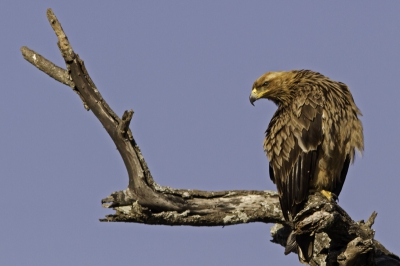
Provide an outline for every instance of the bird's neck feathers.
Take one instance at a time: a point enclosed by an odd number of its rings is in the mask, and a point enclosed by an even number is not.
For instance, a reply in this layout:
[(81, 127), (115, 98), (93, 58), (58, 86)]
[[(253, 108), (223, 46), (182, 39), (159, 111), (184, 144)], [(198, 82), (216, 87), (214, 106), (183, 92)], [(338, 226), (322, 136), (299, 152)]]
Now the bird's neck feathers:
[(274, 103), (280, 107), (284, 107), (290, 104), (295, 96), (296, 87), (297, 85), (294, 79), (294, 74), (291, 70), (290, 72), (280, 72), (278, 77), (277, 75), (277, 77), (273, 79), (272, 84), (273, 82), (274, 89), (271, 90), (268, 98), (274, 102)]
[(327, 79), (326, 77), (319, 73), (308, 70), (294, 70), (292, 71), (284, 72), (281, 76), (278, 81), (279, 87), (280, 89), (275, 93), (278, 95), (274, 95), (276, 103), (280, 107), (285, 107), (291, 104), (293, 99), (295, 98), (298, 91), (300, 87), (310, 86), (311, 84), (315, 85), (321, 81), (323, 82), (317, 85), (324, 86), (323, 81), (324, 83)]
[(325, 86), (324, 82), (328, 79), (319, 73), (308, 70), (294, 70), (292, 71), (269, 72), (263, 75), (254, 83), (253, 88), (258, 88), (259, 92), (258, 98), (266, 98), (272, 101), (280, 107), (285, 107), (290, 105), (298, 92), (299, 88), (313, 84), (322, 83), (318, 85)]

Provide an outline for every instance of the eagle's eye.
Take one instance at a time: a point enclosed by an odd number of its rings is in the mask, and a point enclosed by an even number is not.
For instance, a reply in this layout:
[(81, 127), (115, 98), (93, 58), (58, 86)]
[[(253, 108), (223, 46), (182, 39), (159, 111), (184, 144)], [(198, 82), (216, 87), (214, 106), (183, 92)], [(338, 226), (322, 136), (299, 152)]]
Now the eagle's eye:
[(263, 83), (263, 86), (267, 86), (269, 83), (270, 82), (266, 81)]

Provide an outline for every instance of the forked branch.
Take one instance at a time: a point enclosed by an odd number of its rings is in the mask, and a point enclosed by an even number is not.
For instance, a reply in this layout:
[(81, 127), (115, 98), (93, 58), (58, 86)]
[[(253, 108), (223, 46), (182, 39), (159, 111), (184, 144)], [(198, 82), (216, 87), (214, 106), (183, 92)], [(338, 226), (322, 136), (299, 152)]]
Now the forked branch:
[[(154, 180), (135, 140), (129, 127), (134, 111), (125, 111), (121, 119), (116, 115), (103, 98), (90, 77), (83, 62), (74, 51), (58, 20), (50, 8), (47, 12), (48, 19), (58, 39), (58, 46), (66, 64), (66, 69), (57, 66), (34, 51), (26, 47), (20, 48), (24, 58), (40, 70), (56, 80), (70, 87), (80, 96), (86, 110), (91, 110), (106, 130), (115, 144), (123, 160), (129, 176), (129, 184), (125, 190), (115, 192), (102, 200), (103, 207), (112, 208), (117, 212), (99, 221), (128, 222), (150, 224), (205, 226), (223, 226), (251, 222), (278, 223), (271, 230), (274, 242), (285, 245), (291, 226), (284, 220), (281, 212), (277, 193), (272, 191), (248, 191), (244, 190), (212, 192), (208, 191), (177, 189), (159, 186)], [(315, 256), (311, 263), (317, 265), (374, 265), (400, 265), (399, 258), (385, 249), (380, 243), (373, 239), (373, 231), (371, 227), (377, 214), (372, 215), (366, 223), (362, 222), (355, 223), (335, 202), (331, 202), (317, 193), (310, 197), (305, 209), (297, 216), (294, 230), (299, 233), (317, 233), (316, 241)]]

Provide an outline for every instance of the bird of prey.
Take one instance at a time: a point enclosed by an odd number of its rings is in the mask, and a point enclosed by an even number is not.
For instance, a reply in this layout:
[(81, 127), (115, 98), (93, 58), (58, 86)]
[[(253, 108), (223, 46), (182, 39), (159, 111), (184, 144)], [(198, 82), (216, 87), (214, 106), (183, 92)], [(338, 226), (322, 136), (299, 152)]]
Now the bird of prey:
[[(285, 72), (267, 72), (255, 81), (250, 96), (251, 105), (260, 98), (266, 98), (273, 101), (278, 107), (269, 124), (264, 142), (264, 150), (269, 160), (269, 172), (271, 180), (276, 184), (279, 195), (280, 203), (285, 220), (291, 221), (303, 207), (309, 194), (319, 191), (330, 200), (339, 196), (346, 177), (349, 165), (354, 160), (356, 148), (361, 154), (364, 148), (363, 139), (363, 127), (358, 117), (362, 114), (355, 104), (348, 87), (343, 83), (334, 81), (319, 73), (308, 70), (294, 70)], [(295, 236), (295, 242), (290, 248), (288, 240), (285, 255), (297, 246), (300, 262), (307, 263), (312, 259), (314, 236)]]

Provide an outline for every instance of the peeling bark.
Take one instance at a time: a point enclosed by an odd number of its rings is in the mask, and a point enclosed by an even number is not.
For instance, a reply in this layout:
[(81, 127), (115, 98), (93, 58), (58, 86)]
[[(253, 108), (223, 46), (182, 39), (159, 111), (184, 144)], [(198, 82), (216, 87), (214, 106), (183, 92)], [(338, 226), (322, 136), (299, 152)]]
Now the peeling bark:
[(66, 64), (66, 69), (57, 66), (34, 51), (26, 47), (21, 48), (22, 56), (37, 68), (58, 81), (72, 88), (80, 97), (85, 108), (92, 111), (111, 137), (117, 148), (123, 160), (129, 176), (129, 184), (125, 190), (115, 192), (102, 200), (103, 207), (115, 209), (115, 214), (109, 215), (99, 221), (106, 222), (126, 222), (167, 225), (212, 226), (222, 226), (253, 222), (276, 223), (271, 229), (272, 242), (285, 246), (287, 238), (292, 231), (297, 234), (316, 234), (314, 256), (311, 265), (400, 265), (399, 257), (385, 249), (379, 242), (374, 239), (374, 232), (371, 228), (377, 213), (373, 213), (367, 222), (354, 222), (347, 213), (334, 202), (329, 201), (318, 193), (310, 196), (304, 208), (295, 218), (293, 224), (289, 224), (284, 220), (281, 212), (277, 193), (272, 191), (248, 191), (242, 190), (213, 192), (207, 191), (176, 189), (160, 186), (155, 182), (129, 127), (133, 114), (132, 110), (124, 112), (122, 118), (118, 117), (105, 101), (91, 79), (82, 61), (72, 48), (58, 20), (50, 8), (47, 12), (48, 19), (58, 39), (58, 46)]
[[(110, 196), (103, 200), (103, 206), (108, 208), (112, 207), (116, 210), (116, 214), (107, 216), (103, 221), (132, 222), (150, 224), (175, 225), (208, 226), (222, 226), (245, 223), (254, 222), (275, 223), (286, 224), (283, 218), (279, 204), (279, 199), (277, 193), (272, 191), (230, 191), (212, 192), (187, 190), (183, 192), (180, 190), (181, 195), (174, 195), (182, 200), (183, 204), (183, 211), (175, 211), (157, 210), (146, 207), (142, 204), (135, 194), (134, 195), (129, 188), (127, 190), (115, 192)], [(159, 188), (158, 193), (169, 195), (174, 190), (168, 187), (168, 191)]]

